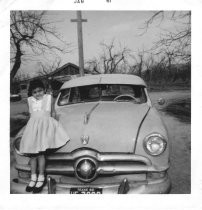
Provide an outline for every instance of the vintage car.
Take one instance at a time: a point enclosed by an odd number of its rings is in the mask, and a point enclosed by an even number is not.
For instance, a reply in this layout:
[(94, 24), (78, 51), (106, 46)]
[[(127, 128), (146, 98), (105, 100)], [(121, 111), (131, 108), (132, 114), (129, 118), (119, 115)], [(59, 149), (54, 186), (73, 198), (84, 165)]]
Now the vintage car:
[[(133, 75), (117, 74), (106, 74), (102, 75), (93, 75), (76, 78), (64, 83), (57, 98), (55, 103), (56, 117), (66, 130), (71, 139), (66, 145), (56, 150), (48, 151), (46, 156), (47, 162), (46, 166), (47, 184), (41, 193), (57, 194), (61, 193), (74, 194), (127, 194), (142, 193), (146, 194), (159, 193), (168, 193), (171, 187), (171, 183), (167, 172), (169, 167), (169, 141), (166, 129), (158, 113), (151, 103), (151, 101), (148, 95), (145, 82), (139, 77)], [(16, 163), (16, 168), (19, 176), (12, 180), (11, 189), (11, 193), (25, 193), (25, 188), (29, 180), (30, 174), (29, 158), (19, 153), (19, 148), (20, 140), (23, 132), (23, 128), (16, 137), (14, 143)], [(164, 102), (160, 99), (159, 104)]]

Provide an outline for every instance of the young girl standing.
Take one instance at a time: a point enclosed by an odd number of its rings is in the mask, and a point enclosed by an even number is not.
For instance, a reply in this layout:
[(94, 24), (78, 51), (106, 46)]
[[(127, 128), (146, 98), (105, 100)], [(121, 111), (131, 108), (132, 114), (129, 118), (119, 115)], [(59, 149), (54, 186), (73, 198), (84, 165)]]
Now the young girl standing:
[[(20, 152), (29, 156), (30, 157), (31, 173), (31, 180), (27, 186), (26, 189), (27, 192), (39, 193), (43, 188), (46, 183), (45, 174), (44, 176), (45, 170), (45, 151), (48, 149), (61, 147), (66, 144), (69, 140), (69, 138), (66, 132), (59, 123), (58, 121), (51, 117), (51, 95), (45, 93), (45, 88), (43, 84), (40, 80), (34, 80), (30, 82), (28, 94), (33, 96), (28, 97), (28, 103), (30, 118), (27, 124), (22, 137), (20, 147)], [(38, 171), (38, 176), (36, 175)]]

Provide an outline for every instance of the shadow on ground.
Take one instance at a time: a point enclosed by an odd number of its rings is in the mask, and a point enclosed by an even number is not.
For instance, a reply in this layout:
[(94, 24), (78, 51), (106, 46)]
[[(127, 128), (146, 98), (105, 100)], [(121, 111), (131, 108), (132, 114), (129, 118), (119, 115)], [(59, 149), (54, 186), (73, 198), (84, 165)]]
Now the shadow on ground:
[(165, 112), (170, 115), (176, 118), (181, 122), (187, 123), (191, 123), (191, 98), (187, 98), (185, 99), (179, 99), (171, 100), (168, 105), (161, 109), (161, 111)]

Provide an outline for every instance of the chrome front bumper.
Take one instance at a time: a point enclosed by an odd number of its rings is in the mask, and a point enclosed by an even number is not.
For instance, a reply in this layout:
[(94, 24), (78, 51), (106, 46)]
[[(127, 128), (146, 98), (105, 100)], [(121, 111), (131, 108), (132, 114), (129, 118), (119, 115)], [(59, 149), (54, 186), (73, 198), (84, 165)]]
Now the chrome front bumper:
[[(171, 186), (170, 180), (167, 174), (167, 171), (169, 167), (169, 163), (161, 166), (153, 165), (151, 161), (146, 157), (133, 154), (127, 154), (123, 153), (115, 154), (111, 154), (101, 153), (84, 148), (67, 154), (65, 153), (55, 153), (47, 157), (46, 174), (48, 175), (47, 180), (47, 184), (42, 193), (55, 194), (69, 194), (71, 188), (101, 188), (103, 194), (116, 194), (118, 193), (123, 194), (127, 193), (130, 194), (141, 193), (151, 194), (168, 193)], [(95, 176), (89, 181), (84, 181), (76, 174), (78, 161), (87, 159), (94, 160), (96, 167)], [(11, 185), (11, 193), (25, 193), (25, 188), (29, 180), (27, 182), (23, 179), (14, 179)], [(16, 169), (20, 172), (30, 173), (30, 167), (27, 162), (23, 164), (16, 164)], [(54, 181), (55, 176), (63, 176), (67, 178), (66, 180), (60, 180)], [(148, 176), (153, 173), (158, 175), (156, 176)], [(71, 181), (71, 177), (77, 179)], [(121, 175), (121, 178), (116, 178)]]
[[(82, 160), (88, 158), (94, 159), (97, 164), (96, 171), (97, 176), (108, 175), (133, 174), (138, 173), (157, 172), (163, 172), (168, 170), (169, 164), (163, 166), (159, 166), (153, 165), (151, 161), (146, 157), (133, 154), (103, 154), (90, 150), (84, 149), (86, 150), (79, 150), (69, 154), (64, 153), (60, 154), (55, 153), (47, 157), (46, 173), (51, 175), (55, 174), (62, 175), (60, 174), (67, 175), (75, 175), (75, 162), (78, 160)], [(30, 172), (30, 166), (27, 164), (16, 164), (15, 168), (20, 171), (25, 171)]]
[[(136, 181), (132, 181), (128, 182), (127, 178), (123, 179), (122, 182), (114, 184), (98, 184), (100, 185), (92, 184), (87, 184), (83, 185), (76, 184), (56, 183), (54, 179), (53, 179), (49, 176), (47, 179), (47, 185), (46, 185), (41, 193), (44, 194), (70, 194), (70, 189), (73, 188), (102, 188), (102, 194), (164, 194), (169, 193), (169, 192), (171, 188), (171, 182), (166, 172), (166, 175), (162, 178), (161, 178), (154, 180)], [(25, 188), (28, 183), (23, 181), (19, 179), (16, 179), (12, 181), (11, 186), (11, 193), (14, 194), (25, 194)]]

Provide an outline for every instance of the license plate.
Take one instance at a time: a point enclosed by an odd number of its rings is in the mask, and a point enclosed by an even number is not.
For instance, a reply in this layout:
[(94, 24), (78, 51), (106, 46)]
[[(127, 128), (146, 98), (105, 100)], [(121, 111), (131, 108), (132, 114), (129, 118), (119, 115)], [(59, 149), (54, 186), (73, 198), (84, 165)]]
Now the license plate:
[(102, 194), (102, 189), (98, 188), (71, 188), (70, 190), (70, 194)]

